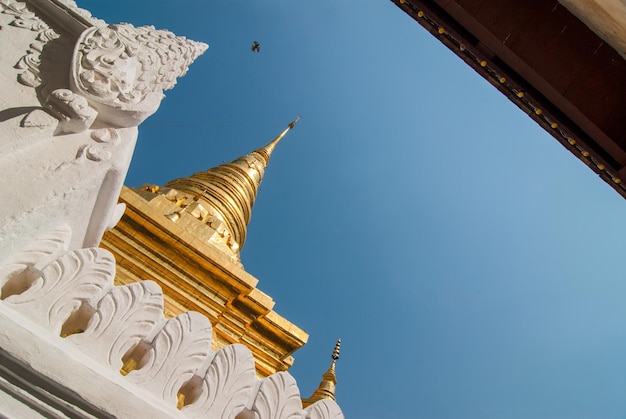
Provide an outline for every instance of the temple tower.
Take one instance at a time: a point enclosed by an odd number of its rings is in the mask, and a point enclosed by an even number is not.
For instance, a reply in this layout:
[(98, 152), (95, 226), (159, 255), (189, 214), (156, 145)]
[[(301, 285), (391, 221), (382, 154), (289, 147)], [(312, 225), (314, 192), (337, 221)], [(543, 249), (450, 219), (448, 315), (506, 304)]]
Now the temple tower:
[(272, 153), (276, 146), (296, 124), (298, 118), (266, 145), (232, 161), (186, 177), (173, 180), (163, 186), (145, 185), (139, 188), (124, 188), (119, 201), (127, 206), (125, 214), (115, 229), (105, 234), (101, 245), (115, 255), (118, 268), (117, 283), (121, 285), (148, 279), (155, 281), (163, 288), (165, 299), (165, 315), (172, 317), (187, 311), (196, 311), (208, 316), (214, 331), (213, 350), (232, 343), (243, 343), (254, 353), (258, 376), (262, 377), (288, 369), (293, 363), (292, 353), (306, 343), (308, 334), (273, 311), (273, 300), (257, 288), (258, 279), (246, 272), (240, 260), (240, 251), (246, 240), (247, 227), (260, 184)]

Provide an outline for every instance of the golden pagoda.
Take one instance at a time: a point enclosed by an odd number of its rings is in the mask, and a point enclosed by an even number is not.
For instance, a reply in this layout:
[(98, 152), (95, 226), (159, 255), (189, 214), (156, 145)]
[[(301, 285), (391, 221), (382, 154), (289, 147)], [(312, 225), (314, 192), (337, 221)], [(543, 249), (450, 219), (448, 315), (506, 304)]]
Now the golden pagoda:
[(331, 357), (332, 361), (328, 370), (323, 374), (322, 379), (318, 387), (310, 397), (302, 400), (304, 408), (318, 401), (325, 399), (331, 399), (336, 402), (335, 391), (337, 382), (335, 368), (336, 362), (339, 358), (341, 339), (338, 339), (336, 343)]
[(196, 311), (208, 317), (213, 325), (214, 335), (212, 349), (217, 350), (229, 344), (240, 343), (248, 347), (254, 355), (258, 377), (264, 377), (279, 371), (287, 370), (293, 363), (292, 353), (306, 343), (308, 334), (275, 312), (272, 298), (257, 288), (258, 279), (246, 272), (240, 260), (240, 251), (244, 244), (254, 202), (266, 168), (275, 147), (295, 125), (299, 117), (268, 144), (228, 163), (169, 182), (163, 186), (145, 185), (139, 188), (123, 188), (119, 201), (126, 205), (125, 214), (115, 228), (104, 235), (101, 246), (114, 254), (117, 264), (117, 285), (151, 279), (162, 287), (164, 295), (165, 315), (170, 318), (186, 311)]

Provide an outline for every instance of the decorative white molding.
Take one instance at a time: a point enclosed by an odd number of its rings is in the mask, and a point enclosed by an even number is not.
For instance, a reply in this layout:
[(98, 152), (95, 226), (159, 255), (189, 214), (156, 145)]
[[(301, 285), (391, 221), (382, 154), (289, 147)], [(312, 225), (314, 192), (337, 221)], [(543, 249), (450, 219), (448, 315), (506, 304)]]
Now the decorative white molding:
[(210, 349), (212, 334), (211, 324), (204, 316), (194, 312), (189, 312), (168, 320), (165, 325), (156, 335), (149, 345), (148, 351), (138, 362), (140, 369), (130, 372), (127, 377), (132, 382), (141, 385), (170, 405), (176, 406), (179, 390), (195, 373), (200, 368), (207, 357), (213, 357)]
[[(70, 85), (73, 94), (69, 95), (65, 89), (55, 90), (47, 100), (46, 105), (61, 122), (57, 134), (62, 134), (85, 131), (93, 122), (98, 112), (102, 112), (100, 120), (118, 127), (132, 127), (138, 125), (157, 110), (163, 97), (163, 91), (174, 87), (177, 78), (185, 75), (190, 64), (209, 47), (205, 44), (174, 35), (166, 30), (158, 30), (151, 26), (137, 27), (127, 24), (105, 26), (104, 22), (91, 18), (90, 13), (77, 7), (74, 1), (59, 0), (46, 2), (39, 0), (32, 2), (39, 7), (52, 10), (65, 9), (65, 14), (61, 13), (57, 24), (64, 26), (71, 21), (70, 14), (84, 18), (83, 27), (87, 28), (78, 37), (71, 64)], [(46, 81), (41, 69), (41, 55), (48, 42), (60, 36), (21, 0), (0, 0), (0, 12), (14, 17), (10, 25), (37, 32), (35, 40), (15, 65), (19, 71), (17, 79), (21, 84), (31, 87), (45, 86)], [(88, 106), (83, 96), (95, 110)]]
[(50, 111), (54, 115), (59, 119), (57, 134), (77, 133), (87, 130), (94, 122), (98, 114), (96, 110), (90, 107), (86, 99), (82, 96), (76, 94), (68, 89), (55, 89), (48, 97), (46, 101), (46, 106)]
[[(5, 266), (16, 265), (23, 265), (37, 269), (41, 269), (49, 264), (61, 255), (67, 252), (69, 244), (71, 240), (72, 233), (71, 228), (67, 225), (62, 225), (58, 228), (51, 231), (27, 245), (17, 254), (11, 258)], [(1, 281), (0, 284), (5, 285)]]
[(343, 419), (344, 417), (342, 412), (337, 403), (329, 399), (325, 399), (317, 402), (310, 406), (305, 409), (306, 419)]
[(127, 23), (105, 27), (92, 27), (83, 32), (79, 38), (72, 62), (70, 82), (73, 90), (86, 97), (90, 104), (101, 113), (101, 120), (120, 127), (136, 126), (157, 110), (163, 97), (163, 90), (171, 89), (176, 83), (176, 78), (184, 75), (192, 62), (209, 47), (205, 44), (188, 40), (183, 37), (178, 37), (166, 30), (157, 30), (153, 27), (135, 27)]
[(27, 29), (34, 31), (41, 31), (49, 28), (48, 27), (35, 13), (28, 9), (26, 3), (22, 1), (12, 0), (0, 0), (0, 6), (5, 14), (13, 15), (15, 18), (10, 24), (16, 27)]
[[(334, 401), (325, 400), (303, 409), (296, 381), (287, 372), (280, 372), (260, 381), (256, 378), (253, 356), (247, 348), (238, 344), (228, 346), (215, 353), (211, 351), (212, 327), (207, 318), (195, 312), (189, 312), (166, 321), (163, 315), (163, 298), (161, 288), (153, 282), (147, 281), (117, 287), (113, 285), (115, 262), (109, 251), (98, 248), (66, 250), (72, 234), (68, 226), (61, 226), (28, 246), (0, 269), (0, 283), (3, 293), (0, 303), (48, 330), (51, 335), (45, 339), (63, 339), (60, 343), (79, 350), (99, 366), (91, 369), (105, 368), (128, 385), (129, 397), (146, 391), (170, 409), (172, 417), (252, 419), (342, 419), (343, 415)], [(128, 365), (127, 375), (123, 376), (120, 371)], [(106, 410), (107, 406), (95, 406), (94, 408)]]
[[(123, 214), (124, 206), (115, 206), (131, 159), (137, 135), (136, 126), (158, 108), (164, 90), (173, 87), (177, 77), (184, 75), (188, 66), (207, 46), (151, 27), (135, 28), (130, 25), (114, 25), (107, 27), (105, 23), (91, 18), (88, 12), (78, 9), (73, 1), (51, 0), (0, 0), (0, 12), (4, 22), (10, 22), (12, 27), (1, 32), (3, 42), (8, 46), (5, 57), (16, 60), (16, 81), (33, 89), (29, 91), (16, 84), (4, 98), (15, 96), (16, 109), (30, 109), (18, 125), (24, 130), (14, 133), (8, 121), (4, 124), (3, 153), (24, 153), (15, 159), (0, 159), (0, 171), (14, 174), (15, 186), (0, 188), (1, 193), (9, 203), (0, 215), (0, 237), (11, 237), (12, 242), (0, 240), (0, 259), (10, 256), (15, 247), (29, 242), (58, 223), (69, 223), (75, 233), (71, 248), (97, 246), (104, 232), (113, 227)], [(31, 174), (26, 172), (32, 167), (46, 168), (36, 172), (38, 181), (32, 188), (25, 185)], [(57, 214), (45, 210), (47, 206), (56, 208)], [(27, 52), (18, 60), (22, 48), (27, 47)], [(19, 141), (28, 136), (30, 141)]]
[(60, 334), (62, 325), (72, 313), (76, 312), (84, 302), (92, 306), (111, 288), (115, 267), (115, 260), (109, 252), (98, 248), (74, 250), (63, 255), (41, 270), (41, 276), (32, 281), (28, 289), (21, 293), (8, 296), (5, 301), (12, 304), (14, 308), (38, 323), (49, 327), (52, 333)]
[[(193, 403), (184, 407), (184, 412), (193, 417), (233, 418), (245, 409), (250, 395), (256, 384), (254, 361), (252, 354), (245, 346), (238, 344), (232, 344), (217, 352), (203, 378), (203, 385), (196, 391), (197, 397)], [(196, 396), (191, 393), (191, 397)]]
[(254, 418), (267, 418), (304, 419), (304, 413), (302, 409), (302, 404), (298, 388), (295, 379), (289, 374), (285, 372), (279, 372), (262, 380), (261, 384), (249, 410), (254, 413)]
[(124, 355), (164, 322), (163, 315), (163, 304), (161, 290), (154, 282), (144, 281), (121, 287), (115, 287), (100, 300), (83, 333), (76, 333), (67, 337), (68, 342), (75, 344), (84, 352), (95, 360), (108, 366), (118, 372), (122, 367), (122, 359)]
[(39, 65), (41, 64), (41, 59), (40, 55), (46, 43), (51, 40), (58, 38), (59, 35), (54, 31), (33, 12), (29, 10), (25, 2), (13, 0), (0, 0), (0, 7), (1, 13), (10, 15), (15, 18), (9, 24), (16, 27), (38, 32), (34, 42), (30, 46), (26, 53), (15, 65), (16, 69), (21, 70), (18, 74), (17, 79), (21, 84), (31, 87), (39, 87), (43, 82), (40, 73)]
[(95, 130), (91, 132), (91, 138), (100, 143), (117, 144), (120, 142), (120, 136), (116, 129), (110, 127), (108, 128), (103, 128)]

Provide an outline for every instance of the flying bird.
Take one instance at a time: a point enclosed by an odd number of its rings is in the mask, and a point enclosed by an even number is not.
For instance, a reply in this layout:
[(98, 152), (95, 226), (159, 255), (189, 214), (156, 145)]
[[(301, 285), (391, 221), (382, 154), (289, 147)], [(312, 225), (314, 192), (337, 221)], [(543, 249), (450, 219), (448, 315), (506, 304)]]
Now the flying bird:
[(260, 44), (259, 42), (255, 40), (250, 48), (252, 52), (260, 52)]

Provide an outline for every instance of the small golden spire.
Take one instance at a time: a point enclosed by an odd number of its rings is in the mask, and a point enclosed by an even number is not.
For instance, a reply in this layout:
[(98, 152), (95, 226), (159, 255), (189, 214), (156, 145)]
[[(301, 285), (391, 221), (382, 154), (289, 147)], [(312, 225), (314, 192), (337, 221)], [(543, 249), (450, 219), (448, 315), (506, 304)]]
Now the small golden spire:
[(265, 146), (256, 150), (229, 163), (214, 167), (204, 172), (196, 173), (187, 178), (178, 179), (168, 182), (165, 186), (193, 195), (195, 201), (201, 201), (203, 206), (224, 223), (229, 235), (234, 242), (231, 248), (237, 257), (245, 242), (247, 231), (247, 226), (251, 218), (251, 211), (267, 165), (274, 149), (291, 128), (301, 119), (299, 115), (297, 119), (288, 124), (287, 128)]
[(332, 362), (328, 370), (323, 374), (322, 379), (318, 387), (310, 397), (302, 400), (304, 408), (322, 399), (331, 399), (336, 402), (335, 393), (336, 385), (337, 383), (335, 369), (336, 362), (339, 358), (341, 339), (338, 339), (335, 345), (331, 358), (332, 358)]

